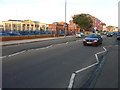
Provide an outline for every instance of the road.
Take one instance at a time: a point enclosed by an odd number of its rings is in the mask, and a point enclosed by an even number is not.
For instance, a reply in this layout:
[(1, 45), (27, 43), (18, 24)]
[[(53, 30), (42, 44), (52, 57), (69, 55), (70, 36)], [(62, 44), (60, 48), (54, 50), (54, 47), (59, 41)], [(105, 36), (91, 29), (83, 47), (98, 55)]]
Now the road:
[[(108, 46), (116, 44), (114, 43), (117, 42), (116, 37), (104, 37), (103, 40), (103, 44), (97, 47), (89, 46), (83, 46), (81, 38), (69, 37), (69, 38), (53, 40), (40, 42), (37, 42), (29, 44), (25, 44), (10, 46), (6, 46), (2, 48), (3, 54), (3, 56), (7, 56), (11, 54), (25, 50), (27, 50), (25, 52), (15, 55), (4, 58), (3, 59), (2, 65), (3, 69), (2, 71), (3, 73), (3, 79), (2, 77), (3, 83), (3, 88), (67, 88), (69, 84), (70, 79), (73, 72), (74, 72), (90, 65), (97, 62), (96, 61), (95, 54), (101, 51), (103, 51), (103, 47), (106, 47), (108, 50)], [(79, 87), (83, 85), (86, 81), (86, 80), (91, 74), (94, 68), (90, 69), (89, 69), (79, 74), (76, 82), (79, 82), (73, 87)], [(35, 50), (30, 50), (30, 49), (34, 49)]]

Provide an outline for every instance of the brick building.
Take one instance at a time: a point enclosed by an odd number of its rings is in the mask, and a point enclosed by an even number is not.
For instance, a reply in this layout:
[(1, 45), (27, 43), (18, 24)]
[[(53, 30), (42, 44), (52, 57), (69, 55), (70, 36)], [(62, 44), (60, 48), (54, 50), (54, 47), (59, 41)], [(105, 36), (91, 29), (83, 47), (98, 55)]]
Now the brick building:
[[(95, 17), (89, 14), (85, 14), (92, 19), (93, 23), (93, 27), (89, 28), (91, 29), (81, 30), (84, 31), (95, 31), (94, 27), (97, 27), (97, 29), (95, 30), (100, 31), (102, 30), (102, 31), (107, 28), (105, 28), (106, 26), (106, 24), (102, 22), (102, 21)], [(79, 26), (73, 23), (73, 20), (68, 21), (70, 22), (70, 24), (69, 28), (77, 32), (78, 32), (82, 29), (79, 29)], [(75, 15), (74, 14), (74, 16), (75, 16)]]
[(80, 30), (81, 30), (79, 26), (72, 21), (74, 20), (70, 20), (69, 23), (69, 27), (68, 27), (71, 32), (72, 30), (74, 34), (78, 32), (80, 32)]

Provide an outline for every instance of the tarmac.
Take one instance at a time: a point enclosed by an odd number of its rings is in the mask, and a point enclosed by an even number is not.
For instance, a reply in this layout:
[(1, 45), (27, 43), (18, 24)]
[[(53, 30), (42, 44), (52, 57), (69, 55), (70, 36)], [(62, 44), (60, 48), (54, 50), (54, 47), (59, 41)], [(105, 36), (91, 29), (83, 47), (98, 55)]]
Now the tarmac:
[(119, 78), (118, 73), (118, 59), (119, 61), (118, 57), (119, 53), (118, 55), (119, 49), (119, 45), (115, 44), (117, 45), (113, 45), (110, 49), (108, 53), (105, 58), (103, 65), (99, 72), (97, 74), (95, 78), (92, 82), (89, 88), (113, 88), (111, 89), (115, 88), (113, 89), (119, 89), (118, 80), (118, 76)]
[[(112, 45), (112, 46), (105, 58), (104, 64), (103, 65), (101, 69), (97, 74), (95, 78), (90, 85), (89, 89), (90, 88), (115, 88), (119, 89), (118, 80), (118, 76), (119, 78), (118, 73), (118, 62), (119, 64), (118, 59), (119, 61), (118, 57), (119, 53), (118, 55), (119, 50), (119, 46), (117, 43), (116, 45)], [(0, 42), (0, 46), (14, 45), (17, 44), (29, 43), (43, 41), (48, 40), (52, 40), (57, 39), (64, 38), (66, 37), (55, 37), (51, 38), (47, 38), (33, 39), (24, 40), (10, 41)], [(66, 36), (69, 37), (74, 37), (72, 36)]]

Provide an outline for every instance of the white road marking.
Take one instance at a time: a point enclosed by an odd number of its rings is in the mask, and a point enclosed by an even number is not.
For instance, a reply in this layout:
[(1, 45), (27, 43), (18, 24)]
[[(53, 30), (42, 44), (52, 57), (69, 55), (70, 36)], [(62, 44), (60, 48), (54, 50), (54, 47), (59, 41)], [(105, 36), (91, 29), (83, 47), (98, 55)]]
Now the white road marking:
[(97, 62), (98, 64), (99, 62), (98, 55), (96, 53), (95, 55)]
[(23, 53), (27, 51), (20, 51), (22, 52), (13, 53), (15, 54), (8, 55), (8, 57), (10, 57)]
[(29, 51), (38, 50), (42, 49), (46, 49), (52, 47), (52, 45), (49, 46), (44, 48), (34, 49), (26, 50), (19, 52), (6, 56), (4, 56), (0, 57), (1, 58), (3, 58), (15, 56), (22, 53)]
[(8, 56), (3, 56), (1, 57), (0, 58), (2, 59), (7, 57)]
[(66, 42), (67, 45), (69, 42)]
[(73, 86), (74, 81), (75, 77), (75, 75), (77, 74), (73, 73), (70, 80), (69, 87), (68, 85), (68, 90), (72, 90), (71, 89)]
[(75, 72), (76, 74), (88, 69), (98, 64), (98, 62), (96, 63), (91, 65), (81, 69)]
[(120, 45), (115, 45), (117, 47)]
[(77, 74), (92, 67), (98, 64), (99, 64), (100, 60), (99, 62), (98, 54), (100, 54), (106, 52), (108, 50), (104, 47), (103, 46), (104, 51), (99, 52), (95, 54), (95, 55), (97, 62), (93, 64), (79, 70), (75, 71), (75, 73), (73, 73), (70, 79), (69, 85), (68, 86), (68, 90), (71, 90), (73, 86), (74, 80), (74, 79), (76, 75)]
[[(47, 49), (52, 47), (54, 45), (52, 45), (42, 48), (39, 49)], [(36, 48), (36, 50), (37, 50), (37, 49)]]

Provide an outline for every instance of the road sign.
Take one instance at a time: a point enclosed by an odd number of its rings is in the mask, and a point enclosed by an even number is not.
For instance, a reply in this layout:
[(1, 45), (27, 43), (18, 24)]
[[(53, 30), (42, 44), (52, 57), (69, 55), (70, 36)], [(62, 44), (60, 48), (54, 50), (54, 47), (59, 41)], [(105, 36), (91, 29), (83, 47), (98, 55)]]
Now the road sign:
[(94, 27), (95, 31), (97, 28), (98, 27)]

